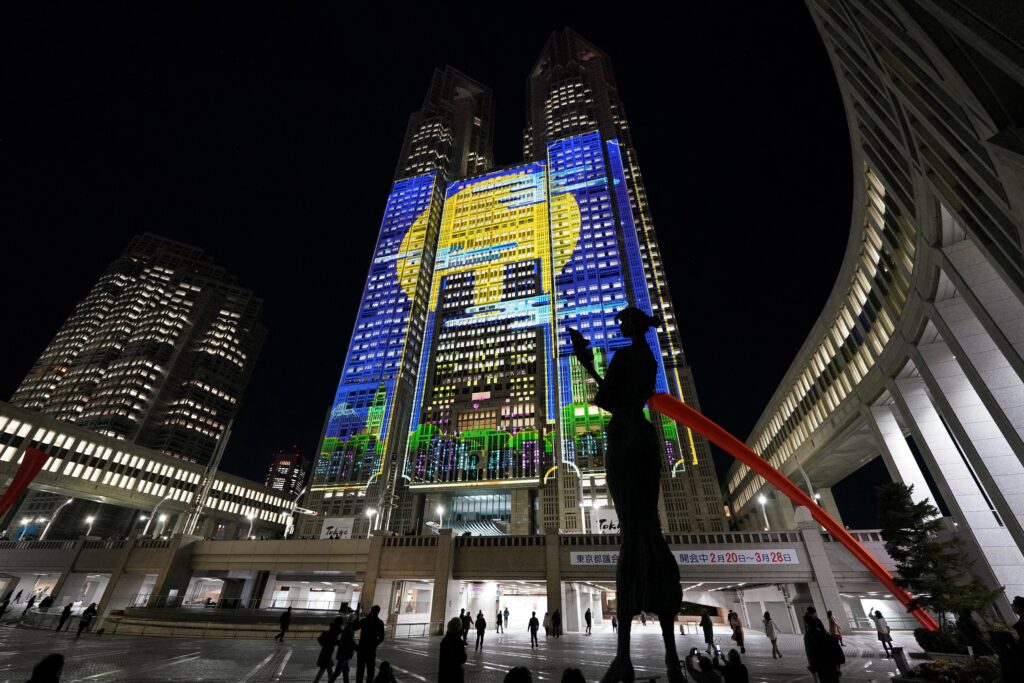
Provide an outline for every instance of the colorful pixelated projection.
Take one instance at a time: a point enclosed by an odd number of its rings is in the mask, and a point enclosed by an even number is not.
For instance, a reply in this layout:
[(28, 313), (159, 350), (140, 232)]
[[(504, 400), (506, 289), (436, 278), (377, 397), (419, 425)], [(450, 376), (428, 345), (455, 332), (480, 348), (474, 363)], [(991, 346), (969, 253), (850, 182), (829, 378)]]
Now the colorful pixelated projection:
[[(534, 480), (562, 464), (581, 470), (602, 470), (608, 415), (590, 403), (596, 388), (573, 358), (566, 328), (575, 327), (591, 340), (600, 372), (618, 348), (630, 342), (619, 335), (615, 314), (631, 303), (650, 310), (650, 302), (617, 143), (604, 145), (597, 132), (549, 143), (546, 162), (536, 162), (448, 184), (433, 274), (405, 471), (413, 486), (466, 485), (515, 480)], [(664, 420), (667, 458), (674, 463), (680, 450), (674, 424)], [(657, 338), (652, 330), (648, 339), (660, 363)], [(657, 389), (667, 391), (664, 369), (660, 368)]]
[[(396, 182), (389, 197), (378, 240), (341, 378), (328, 420), (315, 473), (317, 484), (366, 485), (380, 470), (384, 450), (396, 409), (396, 393), (402, 368), (411, 376), (409, 357), (418, 358), (418, 333), (409, 323), (421, 314), (414, 310), (417, 285), (425, 293), (429, 285), (423, 274), (424, 259), (429, 257), (424, 247), (437, 237), (431, 233), (431, 223), (436, 226), (441, 204), (439, 191), (433, 173)], [(400, 437), (400, 451), (404, 448), (405, 432)], [(341, 254), (340, 265), (351, 261)]]

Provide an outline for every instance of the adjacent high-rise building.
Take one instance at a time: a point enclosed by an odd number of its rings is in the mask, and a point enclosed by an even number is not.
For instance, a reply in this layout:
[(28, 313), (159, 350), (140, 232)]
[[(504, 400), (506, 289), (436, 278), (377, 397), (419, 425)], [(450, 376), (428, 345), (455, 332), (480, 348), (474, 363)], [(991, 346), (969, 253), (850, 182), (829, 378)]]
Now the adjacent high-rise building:
[[(349, 518), (357, 535), (372, 527), (403, 533), (440, 525), (476, 535), (614, 530), (616, 518), (605, 484), (604, 455), (608, 415), (591, 403), (595, 388), (572, 356), (567, 329), (576, 327), (591, 339), (600, 370), (628, 340), (620, 336), (614, 317), (629, 304), (659, 313), (666, 323), (647, 337), (659, 360), (657, 388), (696, 404), (693, 381), (685, 361), (633, 146), (607, 56), (570, 30), (552, 35), (530, 75), (523, 163), (495, 169), (492, 162), (493, 103), (489, 90), (449, 67), (436, 73), (423, 108), (411, 118), (339, 387), (330, 414), (305, 505), (322, 514), (306, 520), (300, 534), (314, 533), (321, 521)], [(723, 529), (723, 505), (705, 440), (652, 413), (663, 443), (662, 519), (667, 531), (714, 531)]]
[(236, 412), (266, 332), (260, 322), (261, 300), (245, 289), (199, 249), (150, 234), (134, 237), (122, 255), (107, 268), (87, 296), (78, 304), (12, 396), (11, 404), (39, 411), (107, 435), (202, 464), (210, 464)]
[(272, 455), (266, 476), (265, 485), (288, 496), (298, 496), (304, 488), (307, 476), (307, 461), (302, 455), (298, 446), (294, 445), (289, 449), (279, 450)]

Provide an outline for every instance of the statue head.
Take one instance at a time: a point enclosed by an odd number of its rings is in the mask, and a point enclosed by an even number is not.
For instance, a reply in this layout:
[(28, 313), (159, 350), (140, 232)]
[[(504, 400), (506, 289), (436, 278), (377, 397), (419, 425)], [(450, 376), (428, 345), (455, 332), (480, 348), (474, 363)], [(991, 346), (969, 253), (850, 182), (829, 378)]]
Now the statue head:
[(661, 317), (649, 315), (642, 310), (636, 307), (630, 306), (618, 312), (615, 318), (620, 327), (620, 331), (624, 337), (628, 337), (635, 340), (643, 337), (649, 328), (660, 326), (662, 323)]

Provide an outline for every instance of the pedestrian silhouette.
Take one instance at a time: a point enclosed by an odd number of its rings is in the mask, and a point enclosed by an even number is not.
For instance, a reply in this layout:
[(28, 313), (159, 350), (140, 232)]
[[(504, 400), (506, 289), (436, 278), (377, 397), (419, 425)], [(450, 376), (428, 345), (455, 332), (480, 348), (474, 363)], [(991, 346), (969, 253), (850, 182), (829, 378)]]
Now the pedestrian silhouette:
[(466, 645), (462, 640), (462, 622), (460, 617), (454, 617), (448, 621), (446, 633), (440, 644), (438, 681), (446, 683), (463, 683), (464, 679), (463, 664), (467, 661)]
[(542, 623), (543, 627), (545, 631), (545, 636), (548, 637), (552, 626), (551, 617), (549, 613), (545, 612)]
[(839, 666), (845, 662), (845, 656), (839, 643), (826, 632), (820, 619), (809, 613), (805, 613), (805, 624), (804, 643), (808, 664), (808, 669), (817, 676), (819, 683), (839, 683)]
[[(699, 655), (696, 648), (692, 648), (689, 654), (684, 661), (686, 669), (697, 683), (723, 683), (723, 679), (721, 674), (715, 670), (712, 660), (706, 656)], [(698, 660), (697, 667), (693, 663), (694, 658)]]
[(275, 641), (282, 642), (286, 633), (290, 629), (291, 613), (292, 608), (290, 605), (281, 615), (279, 619), (280, 631), (275, 637)]
[(508, 609), (507, 606), (506, 606), (503, 612), (505, 626), (507, 627), (509, 623), (509, 614), (510, 614)]
[(45, 656), (33, 669), (31, 677), (27, 683), (58, 683), (64, 667), (65, 660), (63, 655), (54, 653)]
[(372, 683), (374, 678), (376, 650), (385, 637), (385, 630), (383, 621), (379, 617), (380, 608), (377, 604), (370, 609), (370, 614), (356, 622), (352, 629), (362, 631), (356, 652), (357, 658), (357, 668), (356, 679), (357, 683), (363, 683), (365, 670), (367, 683)]
[(24, 617), (28, 612), (34, 605), (37, 597), (33, 594), (29, 599), (23, 612), (22, 616)]
[(468, 634), (471, 628), (472, 628), (473, 620), (468, 610), (462, 610), (461, 617), (463, 628), (463, 642), (468, 645)]
[(23, 593), (23, 589), (19, 590), (14, 600), (15, 604), (19, 604), (20, 603), (20, 599)]
[(496, 614), (496, 633), (502, 633), (503, 619), (503, 615), (501, 610), (498, 610)]
[(316, 663), (318, 671), (314, 679), (314, 683), (318, 683), (325, 672), (327, 673), (328, 681), (334, 680), (334, 657), (340, 634), (340, 629), (338, 625), (332, 622), (325, 631), (321, 632), (317, 639), (320, 649)]
[(96, 603), (91, 603), (81, 614), (77, 633), (76, 634), (76, 638), (81, 636), (82, 632), (90, 627), (91, 624), (97, 613)]
[(613, 633), (616, 633), (618, 628), (618, 623), (617, 616), (613, 615), (611, 621), (611, 622)]
[[(333, 683), (340, 675), (343, 679), (343, 683), (349, 683), (349, 663), (356, 650), (353, 627), (349, 624), (345, 624), (342, 629), (337, 648), (337, 664), (335, 668), (333, 677), (329, 679), (329, 683)], [(335, 619), (335, 624), (340, 624), (340, 617)]]
[(745, 653), (745, 636), (744, 627), (737, 612), (730, 611), (729, 624), (733, 632), (731, 638), (740, 648), (740, 653)]
[(875, 625), (878, 639), (882, 644), (887, 656), (892, 658), (892, 643), (891, 630), (881, 612), (876, 610), (871, 618)]
[(706, 651), (709, 655), (712, 654), (714, 641), (713, 623), (708, 612), (705, 608), (701, 614), (699, 625), (703, 629), (704, 641), (706, 644)]
[(772, 619), (770, 613), (766, 611), (763, 618), (764, 631), (766, 636), (770, 641), (772, 645), (772, 659), (783, 657), (778, 649), (777, 643), (778, 631), (775, 623)]
[(551, 619), (551, 623), (552, 629), (554, 633), (555, 638), (559, 638), (561, 634), (561, 616), (560, 612), (557, 608), (552, 614)]
[(840, 625), (830, 609), (827, 611), (828, 629), (830, 634), (839, 642), (840, 646), (843, 646), (843, 633)]
[[(72, 603), (68, 602), (64, 607), (60, 615), (57, 626), (55, 630), (60, 631), (64, 627), (65, 623), (69, 621), (72, 611)], [(70, 625), (67, 627), (70, 628)]]
[(594, 403), (612, 414), (607, 427), (607, 446), (605, 454), (606, 484), (618, 514), (622, 542), (616, 570), (616, 592), (619, 627), (616, 655), (602, 680), (633, 680), (635, 676), (629, 652), (631, 620), (636, 614), (647, 610), (657, 615), (661, 625), (669, 683), (680, 683), (685, 680), (675, 645), (674, 623), (682, 598), (678, 564), (662, 533), (658, 508), (662, 465), (660, 440), (657, 431), (644, 415), (645, 404), (654, 392), (659, 364), (646, 340), (647, 330), (662, 324), (660, 319), (634, 307), (627, 307), (615, 315), (622, 337), (630, 339), (632, 345), (616, 349), (603, 376), (595, 369), (594, 355), (589, 343), (577, 330), (569, 329), (574, 353), (581, 365), (599, 386)]
[(590, 608), (585, 611), (584, 617), (586, 625), (586, 635), (590, 635), (592, 627), (592, 614)]
[(479, 611), (474, 624), (476, 629), (477, 634), (475, 646), (475, 651), (482, 650), (486, 626), (486, 621), (481, 610)]
[(537, 637), (537, 632), (539, 628), (539, 622), (536, 617), (536, 612), (531, 612), (532, 615), (528, 623), (528, 629), (530, 633), (531, 643), (531, 649), (540, 646)]

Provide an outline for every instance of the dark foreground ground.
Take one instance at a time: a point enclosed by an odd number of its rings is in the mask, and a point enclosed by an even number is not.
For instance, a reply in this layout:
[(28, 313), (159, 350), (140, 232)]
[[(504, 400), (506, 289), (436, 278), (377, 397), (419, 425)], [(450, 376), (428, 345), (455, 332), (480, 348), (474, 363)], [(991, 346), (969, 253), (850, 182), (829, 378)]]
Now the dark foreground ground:
[[(77, 641), (73, 635), (6, 626), (0, 628), (0, 682), (24, 683), (30, 677), (31, 669), (46, 653), (62, 652), (67, 661), (62, 683), (81, 681), (113, 682), (118, 681), (189, 681), (257, 683), (276, 681), (313, 681), (318, 648), (314, 640), (287, 640), (282, 644), (264, 640), (203, 639), (85, 635)], [(513, 666), (526, 666), (533, 672), (535, 681), (558, 681), (566, 666), (580, 667), (589, 681), (597, 681), (610, 660), (615, 647), (614, 636), (607, 630), (590, 635), (570, 634), (557, 639), (541, 637), (540, 649), (531, 650), (526, 632), (498, 635), (488, 630), (483, 653), (473, 653), (471, 637), (466, 682), (501, 682), (506, 671)], [(748, 630), (746, 663), (753, 681), (811, 681), (799, 636), (780, 636), (782, 659), (772, 660), (770, 644), (762, 634)], [(378, 652), (378, 659), (391, 661), (398, 681), (437, 681), (436, 661), (440, 638), (385, 641)], [(895, 674), (895, 665), (881, 655), (873, 633), (846, 637), (847, 663), (844, 667), (842, 681), (886, 681)], [(661, 675), (659, 683), (665, 683), (661, 638), (657, 626), (637, 627), (633, 627), (633, 659), (639, 681), (643, 675)], [(681, 657), (692, 647), (704, 647), (698, 635), (676, 636)], [(894, 633), (896, 643), (912, 651), (918, 650), (909, 631)], [(726, 651), (732, 644), (724, 630), (718, 638)]]

